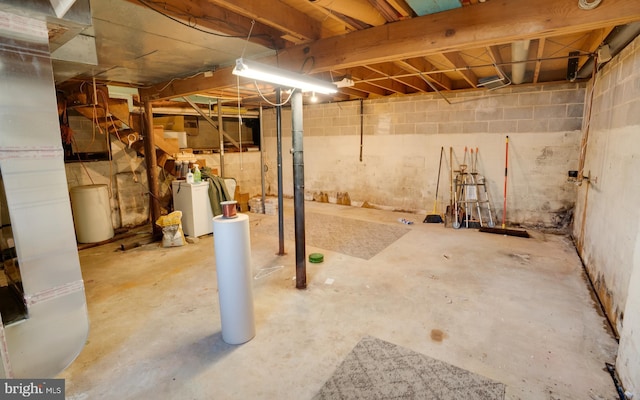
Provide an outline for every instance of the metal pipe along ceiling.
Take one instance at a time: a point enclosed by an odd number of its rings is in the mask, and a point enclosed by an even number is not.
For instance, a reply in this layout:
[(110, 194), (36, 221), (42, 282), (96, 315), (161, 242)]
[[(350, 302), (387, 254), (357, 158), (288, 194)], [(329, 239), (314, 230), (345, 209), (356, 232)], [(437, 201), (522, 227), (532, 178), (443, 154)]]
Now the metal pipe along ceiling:
[[(625, 25), (616, 27), (606, 38), (603, 43), (608, 45), (612, 57), (614, 57), (636, 37), (640, 34), (640, 22), (636, 22)], [(576, 79), (584, 79), (588, 78), (592, 75), (595, 62), (594, 57), (590, 57), (576, 74)]]

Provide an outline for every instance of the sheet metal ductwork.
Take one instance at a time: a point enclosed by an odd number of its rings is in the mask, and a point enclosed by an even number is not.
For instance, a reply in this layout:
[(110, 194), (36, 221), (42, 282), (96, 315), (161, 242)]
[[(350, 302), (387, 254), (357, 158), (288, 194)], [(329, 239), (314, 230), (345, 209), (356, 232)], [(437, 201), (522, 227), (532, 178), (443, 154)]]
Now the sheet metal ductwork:
[[(27, 311), (26, 319), (0, 326), (0, 378), (39, 378), (54, 377), (70, 364), (83, 348), (88, 334), (89, 323), (66, 177), (49, 46), (48, 16), (38, 12), (39, 1), (6, 1), (0, 9), (0, 127), (0, 180), (5, 192), (8, 221), (2, 221), (3, 246), (16, 256), (12, 261), (19, 271), (22, 301)], [(35, 9), (15, 9), (8, 6), (17, 4), (34, 5)], [(51, 5), (46, 3), (49, 11), (53, 12)]]
[(529, 48), (530, 44), (530, 40), (521, 40), (513, 43), (511, 48), (512, 52), (512, 60), (515, 64), (512, 64), (512, 75), (511, 80), (513, 84), (520, 84), (525, 81), (526, 67), (526, 62), (518, 62), (520, 61), (524, 61), (528, 59)]

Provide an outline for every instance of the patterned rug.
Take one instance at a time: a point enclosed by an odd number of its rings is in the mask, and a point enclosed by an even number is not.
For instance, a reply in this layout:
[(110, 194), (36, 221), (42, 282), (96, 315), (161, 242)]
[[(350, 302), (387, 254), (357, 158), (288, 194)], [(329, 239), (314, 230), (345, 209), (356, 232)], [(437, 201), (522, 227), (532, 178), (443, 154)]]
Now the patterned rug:
[(372, 337), (365, 337), (357, 344), (314, 398), (314, 400), (389, 399), (459, 400), (504, 400), (505, 385), (462, 369), (395, 345)]
[[(409, 228), (403, 225), (396, 226), (328, 215), (313, 213), (305, 213), (305, 236), (306, 244), (312, 246), (368, 260), (390, 245), (409, 231)], [(277, 220), (263, 221), (251, 229), (264, 234), (277, 234)], [(285, 218), (285, 239), (294, 241), (294, 218)]]

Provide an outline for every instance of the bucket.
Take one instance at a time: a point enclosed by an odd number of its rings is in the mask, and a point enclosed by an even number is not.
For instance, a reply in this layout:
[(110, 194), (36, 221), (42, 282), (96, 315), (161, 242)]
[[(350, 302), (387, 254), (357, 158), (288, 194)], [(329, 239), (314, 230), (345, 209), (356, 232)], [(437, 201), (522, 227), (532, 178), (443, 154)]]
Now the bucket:
[(77, 241), (80, 243), (95, 243), (110, 239), (114, 236), (114, 231), (111, 218), (111, 208), (109, 200), (107, 185), (103, 184), (96, 184), (94, 185), (78, 186), (70, 189), (70, 194)]

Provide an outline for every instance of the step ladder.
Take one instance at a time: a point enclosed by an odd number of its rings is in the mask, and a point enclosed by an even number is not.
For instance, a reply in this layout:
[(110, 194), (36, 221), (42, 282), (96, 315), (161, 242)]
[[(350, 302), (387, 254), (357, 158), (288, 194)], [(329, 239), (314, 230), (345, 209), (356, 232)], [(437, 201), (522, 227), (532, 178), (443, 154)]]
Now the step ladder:
[(458, 229), (461, 227), (469, 228), (494, 227), (495, 225), (488, 193), (486, 187), (485, 178), (477, 172), (468, 172), (465, 165), (460, 165), (460, 170), (456, 171), (456, 175), (454, 181), (454, 203), (453, 228)]

